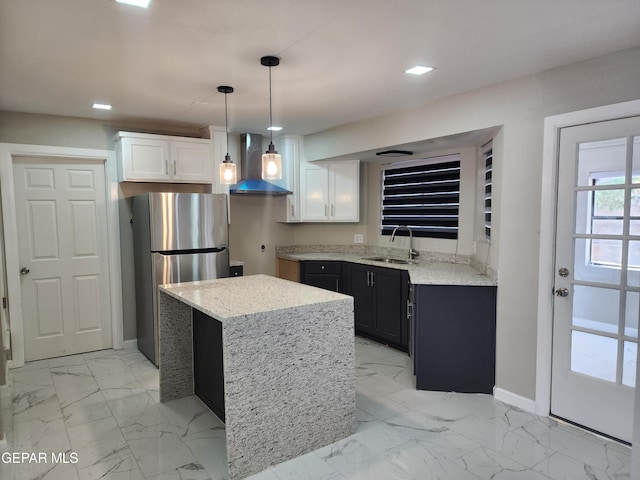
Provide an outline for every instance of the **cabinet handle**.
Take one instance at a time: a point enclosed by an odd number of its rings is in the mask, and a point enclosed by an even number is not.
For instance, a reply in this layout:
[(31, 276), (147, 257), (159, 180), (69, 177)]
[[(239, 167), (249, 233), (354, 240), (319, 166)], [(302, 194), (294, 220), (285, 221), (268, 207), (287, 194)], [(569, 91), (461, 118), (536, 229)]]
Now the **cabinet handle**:
[(328, 215), (328, 206), (329, 205), (325, 204), (324, 209), (324, 214), (326, 218)]
[(294, 205), (292, 202), (291, 207), (291, 217), (294, 217), (295, 215)]
[(336, 279), (336, 290), (334, 291), (339, 292), (340, 288), (339, 290), (339, 279)]
[(367, 286), (371, 286), (371, 272), (369, 271), (367, 271)]
[(168, 159), (165, 159), (165, 175), (169, 175), (169, 170), (168, 163), (169, 163)]
[(375, 285), (375, 272), (372, 271), (371, 274), (371, 287), (374, 287)]
[(177, 175), (177, 162), (175, 161), (174, 160), (173, 165), (174, 175)]
[(334, 217), (335, 215), (335, 211), (334, 204), (331, 204), (331, 217)]
[(407, 300), (407, 319), (410, 320), (412, 319), (413, 315), (413, 305), (410, 300)]

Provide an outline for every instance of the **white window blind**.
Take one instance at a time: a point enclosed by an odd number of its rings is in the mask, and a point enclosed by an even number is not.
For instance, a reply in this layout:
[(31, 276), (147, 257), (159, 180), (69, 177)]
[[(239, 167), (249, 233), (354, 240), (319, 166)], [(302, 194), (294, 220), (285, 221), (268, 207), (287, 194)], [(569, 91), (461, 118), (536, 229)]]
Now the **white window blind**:
[[(396, 226), (405, 225), (411, 228), (414, 236), (453, 239), (457, 239), (458, 233), (460, 182), (460, 159), (458, 154), (449, 156), (426, 159), (418, 161), (400, 162), (388, 165), (382, 171), (381, 235), (391, 235)], [(396, 234), (407, 236), (406, 230), (399, 230)]]

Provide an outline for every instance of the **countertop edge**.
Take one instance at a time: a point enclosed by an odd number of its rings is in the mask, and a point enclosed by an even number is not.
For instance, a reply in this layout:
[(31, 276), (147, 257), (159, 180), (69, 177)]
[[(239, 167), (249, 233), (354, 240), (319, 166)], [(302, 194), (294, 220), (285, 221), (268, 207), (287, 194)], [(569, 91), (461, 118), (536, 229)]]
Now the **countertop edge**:
[(298, 261), (339, 261), (408, 271), (410, 282), (415, 285), (442, 285), (465, 286), (497, 286), (498, 282), (475, 270), (469, 264), (438, 262), (430, 262), (410, 264), (396, 264), (373, 261), (362, 258), (368, 254), (338, 253), (315, 253), (277, 253), (276, 258)]
[[(261, 309), (249, 309), (233, 314), (228, 314), (211, 308), (206, 304), (211, 303), (211, 299), (194, 300), (191, 295), (201, 296), (202, 291), (211, 290), (214, 296), (213, 287), (206, 288), (212, 284), (220, 285), (220, 281), (246, 281), (253, 278), (257, 282), (261, 281), (260, 277), (279, 282), (287, 281), (266, 275), (255, 275), (244, 277), (230, 277), (222, 279), (159, 285), (159, 291), (211, 317), (224, 323), (236, 319), (249, 317), (253, 315), (274, 314), (290, 309), (301, 308), (338, 302), (346, 303), (353, 302), (353, 297), (341, 293), (331, 292), (307, 285), (291, 282), (301, 288), (313, 289), (320, 292), (322, 297), (332, 297), (330, 298), (311, 298), (303, 303), (296, 303), (289, 305), (273, 307), (267, 306)], [(193, 289), (186, 291), (190, 294), (184, 295), (185, 289)]]

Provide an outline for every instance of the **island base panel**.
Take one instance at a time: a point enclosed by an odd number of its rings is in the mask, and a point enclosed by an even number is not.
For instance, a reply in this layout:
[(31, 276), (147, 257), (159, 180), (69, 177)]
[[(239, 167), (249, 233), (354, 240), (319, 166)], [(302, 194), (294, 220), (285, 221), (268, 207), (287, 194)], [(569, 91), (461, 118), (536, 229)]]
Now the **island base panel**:
[(340, 440), (354, 433), (356, 425), (355, 416), (356, 407), (353, 309), (352, 298), (344, 300), (251, 315), (223, 325), (224, 347), (225, 400), (227, 447), (230, 478), (242, 478), (261, 471), (269, 466), (283, 462)]
[(193, 337), (194, 359), (195, 393), (218, 417), (221, 421), (225, 423), (224, 383), (222, 341), (222, 323), (197, 310), (193, 310)]
[(191, 323), (192, 310), (190, 306), (160, 291), (158, 296), (159, 308), (160, 353), (159, 384), (160, 401), (165, 402), (194, 394), (193, 347), (192, 321)]

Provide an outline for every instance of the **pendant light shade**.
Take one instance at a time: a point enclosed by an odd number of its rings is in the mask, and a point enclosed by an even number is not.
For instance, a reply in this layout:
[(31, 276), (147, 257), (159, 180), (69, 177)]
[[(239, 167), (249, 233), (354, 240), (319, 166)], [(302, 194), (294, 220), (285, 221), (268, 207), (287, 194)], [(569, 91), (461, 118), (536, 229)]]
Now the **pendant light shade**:
[(217, 91), (225, 94), (225, 121), (226, 143), (226, 148), (227, 152), (224, 160), (220, 165), (220, 183), (229, 185), (237, 183), (236, 165), (231, 160), (228, 150), (228, 127), (227, 94), (232, 93), (234, 91), (233, 87), (227, 86), (218, 86)]
[(269, 127), (271, 134), (269, 148), (262, 156), (262, 179), (267, 180), (277, 180), (282, 178), (282, 162), (281, 157), (275, 149), (273, 142), (273, 133), (271, 87), (271, 67), (278, 66), (280, 62), (280, 58), (273, 56), (265, 56), (261, 58), (261, 65), (269, 67), (269, 114), (270, 116)]

